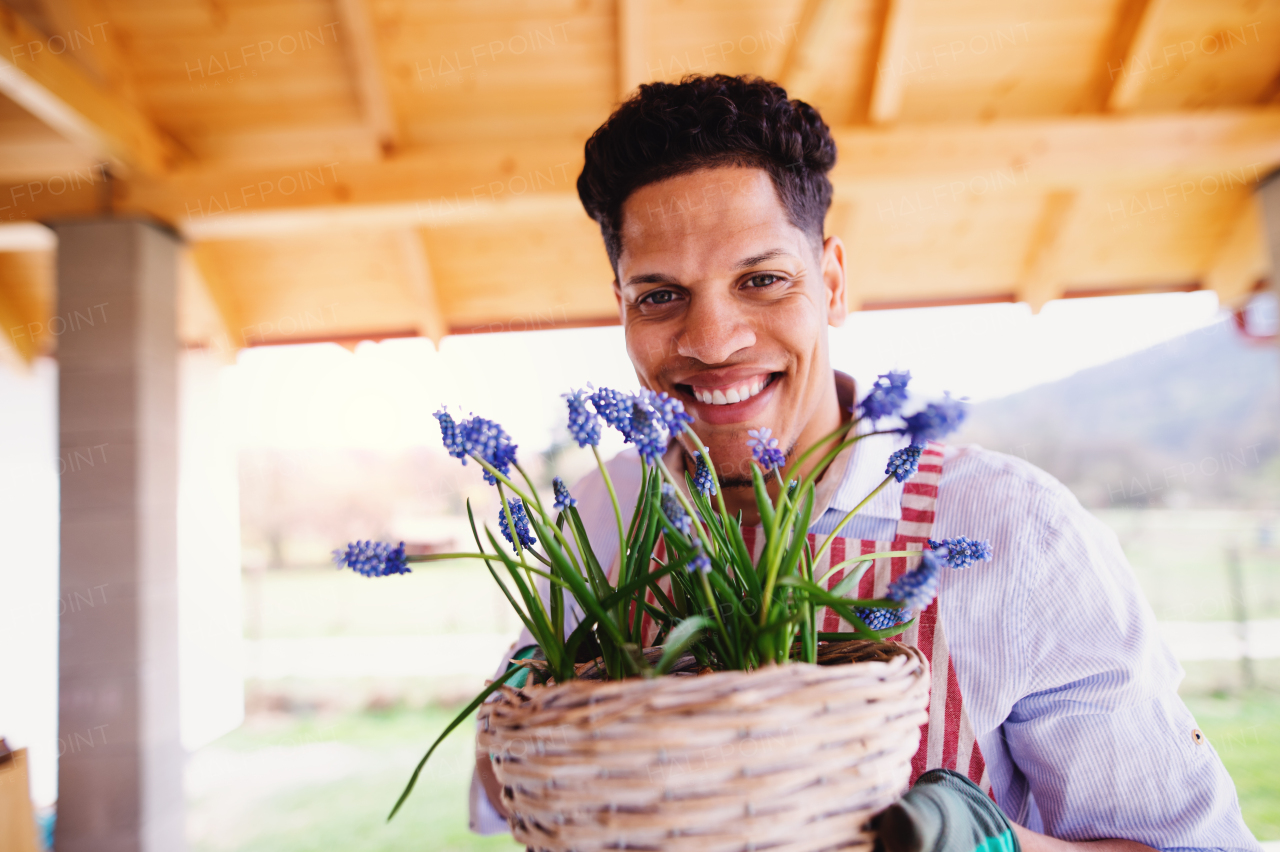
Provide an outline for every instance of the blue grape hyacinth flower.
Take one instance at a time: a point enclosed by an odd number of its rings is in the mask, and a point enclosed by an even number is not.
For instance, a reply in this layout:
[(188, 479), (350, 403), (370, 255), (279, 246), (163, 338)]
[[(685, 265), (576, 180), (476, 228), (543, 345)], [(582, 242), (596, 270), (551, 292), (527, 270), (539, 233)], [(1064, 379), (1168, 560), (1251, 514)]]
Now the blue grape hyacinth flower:
[(653, 410), (665, 428), (672, 436), (680, 434), (692, 423), (694, 418), (685, 411), (683, 403), (678, 399), (671, 397), (666, 392), (656, 393), (647, 389), (642, 389), (637, 395), (637, 400)]
[(553, 489), (555, 500), (552, 506), (558, 511), (563, 511), (566, 509), (577, 505), (577, 499), (572, 497), (567, 487), (560, 477), (553, 477)]
[[(533, 547), (537, 542), (531, 530), (523, 501), (519, 498), (512, 498), (507, 501), (520, 543), (523, 547)], [(517, 550), (508, 525), (506, 512), (499, 510), (499, 522), (500, 530), (505, 539), (512, 545), (513, 550)]]
[(900, 484), (917, 472), (923, 445), (913, 444), (898, 450), (891, 454), (885, 471), (886, 475), (892, 475)]
[(363, 576), (374, 577), (410, 573), (405, 552), (405, 545), (403, 541), (394, 547), (387, 542), (357, 541), (348, 544), (346, 550), (333, 550), (333, 561), (340, 567), (349, 567)]
[(712, 571), (712, 564), (710, 559), (702, 549), (700, 539), (695, 539), (695, 543), (697, 550), (695, 554), (686, 565), (686, 569), (691, 573), (696, 572), (709, 575)]
[(577, 390), (563, 395), (567, 402), (568, 412), (568, 429), (580, 448), (598, 445), (601, 437), (601, 424), (599, 415), (589, 405), (591, 396), (586, 390)]
[(902, 613), (925, 610), (934, 599), (938, 590), (940, 561), (932, 551), (922, 551), (921, 564), (915, 569), (903, 575), (890, 584), (886, 597), (904, 603)]
[(464, 465), (466, 458), (466, 452), (462, 444), (456, 423), (448, 412), (446, 408), (442, 407), (432, 415), (438, 420), (441, 431), (443, 445), (450, 456), (463, 460)]
[(676, 496), (675, 489), (670, 483), (663, 483), (661, 490), (660, 508), (667, 520), (677, 529), (687, 536), (692, 535), (692, 520)]
[(883, 418), (896, 416), (908, 399), (907, 386), (911, 377), (909, 371), (891, 371), (878, 377), (867, 394), (859, 404), (861, 415), (873, 421)]
[(771, 437), (771, 429), (764, 427), (747, 431), (750, 436), (746, 445), (752, 448), (753, 456), (763, 469), (768, 470), (782, 467), (785, 463), (785, 453), (778, 448), (778, 439)]
[(697, 463), (695, 472), (692, 478), (695, 489), (705, 497), (715, 496), (717, 492), (716, 480), (709, 468), (703, 455), (700, 452), (697, 456)]
[(902, 610), (886, 608), (869, 608), (861, 607), (855, 609), (855, 614), (872, 630), (883, 630), (904, 623)]
[(976, 561), (988, 561), (992, 559), (992, 549), (989, 541), (977, 541), (964, 536), (960, 536), (939, 541), (930, 539), (927, 544), (934, 551), (953, 569), (962, 569), (972, 564)]
[(910, 435), (912, 444), (922, 445), (931, 440), (939, 440), (958, 429), (967, 415), (967, 409), (962, 401), (951, 399), (948, 393), (942, 401), (929, 403), (923, 410), (903, 418), (905, 426), (897, 432)]
[(628, 443), (632, 442), (631, 433), (631, 425), (633, 401), (630, 395), (610, 388), (600, 388), (593, 391), (589, 398), (597, 414), (611, 427), (619, 431)]
[[(512, 442), (511, 438), (499, 424), (481, 417), (474, 417), (458, 425), (459, 440), (466, 454), (482, 459), (504, 476), (508, 475), (512, 464), (516, 463), (516, 455), (517, 445)], [(497, 478), (486, 469), (484, 475), (485, 480), (491, 484), (497, 484)]]
[(658, 414), (638, 396), (632, 398), (632, 414), (630, 424), (630, 440), (634, 442), (643, 461), (652, 464), (666, 451), (669, 434)]

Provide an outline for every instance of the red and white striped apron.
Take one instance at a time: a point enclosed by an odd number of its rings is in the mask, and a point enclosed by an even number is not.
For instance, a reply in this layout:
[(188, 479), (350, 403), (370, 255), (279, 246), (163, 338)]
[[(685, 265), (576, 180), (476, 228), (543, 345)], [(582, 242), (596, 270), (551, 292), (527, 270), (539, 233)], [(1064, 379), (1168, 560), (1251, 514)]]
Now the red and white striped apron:
[[(983, 756), (963, 701), (942, 623), (938, 620), (939, 604), (937, 599), (917, 617), (909, 630), (890, 639), (916, 646), (930, 662), (931, 680), (928, 722), (922, 726), (920, 746), (912, 762), (911, 784), (926, 771), (940, 767), (963, 773), (994, 799)], [(905, 483), (899, 523), (892, 543), (836, 537), (814, 568), (814, 576), (819, 579), (832, 567), (856, 555), (890, 551), (922, 550), (931, 535), (942, 465), (942, 445), (930, 442), (921, 453), (918, 473)], [(855, 597), (863, 599), (885, 598), (890, 583), (919, 565), (920, 557), (878, 558), (860, 579)], [(852, 626), (825, 607), (817, 614), (820, 632), (853, 632)], [(743, 528), (744, 540), (756, 560), (765, 543), (758, 527)], [(656, 625), (646, 616), (644, 633), (646, 645), (655, 638)], [(817, 551), (826, 536), (809, 533), (810, 547)], [(844, 568), (831, 576), (827, 588), (835, 587), (846, 573)], [(664, 549), (660, 540), (657, 557), (662, 560)], [(650, 591), (651, 602), (657, 602)]]

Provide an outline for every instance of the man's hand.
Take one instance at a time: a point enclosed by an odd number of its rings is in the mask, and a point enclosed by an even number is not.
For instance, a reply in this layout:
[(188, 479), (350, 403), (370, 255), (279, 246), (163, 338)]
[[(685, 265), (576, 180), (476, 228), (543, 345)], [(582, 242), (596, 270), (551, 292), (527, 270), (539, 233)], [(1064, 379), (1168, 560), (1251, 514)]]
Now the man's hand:
[(877, 833), (877, 852), (1026, 852), (1154, 852), (1151, 847), (1129, 840), (1101, 840), (1078, 842), (1059, 840), (1029, 830), (1008, 820), (992, 800), (967, 778), (949, 770), (935, 769), (923, 774), (903, 798), (876, 817), (873, 826)]

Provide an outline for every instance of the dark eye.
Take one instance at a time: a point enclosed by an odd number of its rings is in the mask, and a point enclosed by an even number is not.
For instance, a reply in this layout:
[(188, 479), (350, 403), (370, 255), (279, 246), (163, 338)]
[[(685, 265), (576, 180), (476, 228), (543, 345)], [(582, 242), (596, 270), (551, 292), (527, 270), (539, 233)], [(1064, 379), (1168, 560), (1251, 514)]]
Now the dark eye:
[(747, 285), (753, 288), (762, 288), (770, 286), (782, 280), (780, 276), (769, 273), (761, 273), (750, 277), (747, 282)]
[(669, 303), (675, 298), (675, 294), (669, 290), (656, 290), (645, 295), (638, 301), (642, 304), (657, 305), (661, 305)]

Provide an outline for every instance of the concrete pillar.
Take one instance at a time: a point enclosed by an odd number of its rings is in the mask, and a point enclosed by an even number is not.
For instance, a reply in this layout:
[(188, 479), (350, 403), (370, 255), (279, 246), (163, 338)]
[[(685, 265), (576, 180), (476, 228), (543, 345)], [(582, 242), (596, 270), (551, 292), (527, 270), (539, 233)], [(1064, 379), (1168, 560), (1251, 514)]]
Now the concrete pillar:
[(61, 618), (59, 660), (59, 794), (55, 847), (58, 852), (171, 852), (183, 849), (182, 751), (179, 736), (177, 557), (177, 349), (175, 299), (179, 260), (177, 238), (160, 227), (140, 221), (100, 220), (56, 224), (58, 313), (69, 325), (58, 338), (60, 455), (75, 471), (61, 476), (60, 586), (63, 599), (73, 601), (76, 611)]

